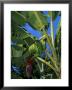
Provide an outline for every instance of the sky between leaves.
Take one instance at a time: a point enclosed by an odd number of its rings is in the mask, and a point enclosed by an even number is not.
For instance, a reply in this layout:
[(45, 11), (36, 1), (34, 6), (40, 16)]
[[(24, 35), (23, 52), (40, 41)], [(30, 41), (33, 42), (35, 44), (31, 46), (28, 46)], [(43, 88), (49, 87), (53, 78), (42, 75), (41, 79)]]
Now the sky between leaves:
[[(27, 23), (24, 25), (24, 27), (27, 31), (27, 32), (31, 33), (31, 34), (39, 39), (42, 35), (39, 31), (35, 30)], [(58, 26), (58, 23), (61, 17), (59, 16), (58, 15), (56, 19), (53, 23), (54, 31), (54, 40), (55, 38)], [(50, 30), (51, 32), (50, 28), (50, 26), (47, 31), (47, 32), (50, 36)], [(43, 12), (45, 15), (48, 14), (48, 11), (43, 11)], [(50, 18), (48, 18), (48, 22), (50, 22)]]

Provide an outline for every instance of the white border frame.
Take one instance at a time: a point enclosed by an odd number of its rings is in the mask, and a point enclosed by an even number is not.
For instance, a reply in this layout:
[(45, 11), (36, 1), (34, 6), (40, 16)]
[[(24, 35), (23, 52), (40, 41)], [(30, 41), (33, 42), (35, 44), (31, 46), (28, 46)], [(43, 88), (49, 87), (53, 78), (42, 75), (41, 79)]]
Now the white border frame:
[[(68, 37), (69, 33), (69, 4), (4, 4), (4, 85), (5, 87), (18, 86), (16, 87), (23, 86), (21, 87), (28, 86), (26, 87), (31, 86), (68, 86), (68, 66), (69, 60), (68, 62), (69, 58), (68, 51), (69, 35)], [(61, 52), (61, 72), (62, 70), (61, 75), (61, 79), (28, 79), (30, 80), (26, 79), (11, 79), (10, 75), (11, 76), (10, 72), (11, 74), (11, 11), (43, 11), (43, 10), (47, 11), (51, 10), (49, 11), (61, 11), (61, 32), (62, 30), (61, 34), (62, 32), (61, 39), (61, 44), (62, 42), (61, 47), (62, 45)]]

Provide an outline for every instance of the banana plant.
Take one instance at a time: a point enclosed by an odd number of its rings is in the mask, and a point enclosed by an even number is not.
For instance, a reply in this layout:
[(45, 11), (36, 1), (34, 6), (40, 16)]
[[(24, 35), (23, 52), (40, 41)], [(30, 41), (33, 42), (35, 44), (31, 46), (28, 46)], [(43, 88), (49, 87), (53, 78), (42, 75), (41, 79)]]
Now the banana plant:
[[(41, 11), (12, 11), (11, 14), (11, 40), (13, 43), (11, 46), (12, 60), (11, 60), (13, 65), (14, 64), (20, 67), (20, 66), (24, 64), (24, 62), (28, 59), (26, 58), (32, 55), (33, 60), (35, 60), (40, 71), (40, 73), (43, 73), (45, 69), (44, 67), (47, 66), (47, 68), (49, 68), (56, 74), (56, 78), (61, 78), (61, 52), (60, 54), (61, 50), (61, 45), (60, 47), (61, 41), (61, 21), (60, 19), (59, 24), (56, 37), (54, 41), (54, 33), (53, 22), (60, 13), (59, 11), (50, 11), (49, 10), (48, 15), (44, 15)], [(22, 25), (25, 25), (27, 23), (33, 28), (36, 30), (37, 30), (42, 33), (42, 37), (39, 40), (34, 38), (33, 36), (29, 34), (25, 28), (24, 29)], [(48, 26), (50, 26), (51, 31), (51, 35), (48, 35), (46, 26), (50, 27)], [(51, 55), (47, 49), (46, 44), (47, 43), (49, 45), (52, 53)], [(45, 58), (41, 57), (42, 52), (46, 53)], [(50, 23), (50, 25), (47, 20), (48, 16), (49, 17), (51, 18)]]

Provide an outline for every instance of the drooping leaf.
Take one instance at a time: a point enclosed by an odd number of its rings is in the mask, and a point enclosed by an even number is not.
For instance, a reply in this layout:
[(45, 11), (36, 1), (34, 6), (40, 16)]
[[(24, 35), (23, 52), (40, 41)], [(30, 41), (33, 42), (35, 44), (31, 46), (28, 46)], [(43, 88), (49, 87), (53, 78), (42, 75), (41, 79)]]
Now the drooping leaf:
[(15, 57), (21, 57), (23, 52), (23, 49), (17, 46), (14, 47), (14, 46), (10, 49), (12, 49), (12, 56)]
[(44, 43), (43, 43), (39, 40), (37, 40), (35, 44), (36, 44), (38, 50), (37, 54), (38, 53), (40, 56), (42, 52), (45, 51), (45, 47)]
[[(26, 30), (21, 28), (19, 22), (16, 22), (13, 18), (12, 20), (12, 24), (11, 22), (12, 26), (11, 24), (12, 32), (12, 38), (11, 36), (12, 44), (13, 44), (11, 48), (12, 52), (12, 56), (11, 58), (12, 64), (14, 64), (19, 67), (24, 64), (25, 66), (25, 61), (27, 60), (27, 56), (28, 57), (31, 55), (37, 56), (38, 57), (33, 59), (37, 59), (38, 64), (39, 62), (39, 68), (38, 68), (36, 64), (36, 68), (38, 69), (40, 68), (41, 71), (47, 70), (47, 71), (49, 70), (44, 68), (43, 69), (42, 63), (45, 67), (47, 64), (47, 67), (45, 68), (49, 68), (54, 71), (55, 71), (55, 72), (58, 77), (57, 65), (58, 67), (57, 62), (54, 66), (54, 64), (56, 61), (54, 63), (53, 59), (54, 61), (54, 57), (53, 56), (55, 56), (54, 51), (54, 49), (52, 45), (52, 40), (51, 36), (47, 35), (47, 33), (47, 31), (45, 31), (46, 32), (45, 34), (44, 32), (43, 30), (43, 32), (44, 36), (46, 37), (42, 37), (41, 40), (39, 40), (35, 39), (32, 35), (26, 32)], [(43, 29), (44, 30), (46, 29), (46, 27), (45, 29), (46, 25), (48, 25), (47, 17), (42, 14), (41, 12), (37, 11), (17, 11), (16, 14), (20, 15), (20, 17), (24, 18), (22, 19), (26, 18), (27, 23), (29, 23), (33, 28), (34, 29), (39, 30)], [(48, 45), (49, 43), (51, 49), (53, 53), (53, 54), (52, 57), (49, 53), (45, 53), (47, 54), (46, 56), (48, 55), (47, 59), (40, 57), (40, 54), (45, 51), (45, 39), (47, 44), (48, 41)], [(57, 50), (61, 51), (62, 50), (58, 50), (61, 48), (59, 44), (60, 44), (60, 40), (59, 38), (59, 42), (57, 38), (56, 42), (53, 42), (57, 44), (57, 48), (60, 48)], [(43, 74), (40, 76), (44, 77), (49, 73), (47, 72), (48, 73), (43, 72), (44, 74), (43, 76)], [(55, 15), (54, 17), (52, 17), (54, 21), (56, 17)], [(23, 25), (22, 23), (21, 25)], [(50, 61), (51, 59), (51, 63)], [(60, 35), (59, 36), (60, 38)], [(59, 68), (58, 69), (59, 71)]]
[(33, 44), (28, 48), (30, 49), (28, 49), (30, 54), (35, 54), (37, 51), (38, 50), (36, 45), (34, 44)]
[(26, 21), (26, 18), (21, 14), (17, 11), (11, 11), (11, 17), (12, 21), (13, 21), (20, 26), (24, 25)]
[(28, 46), (32, 44), (33, 42), (34, 44), (34, 37), (27, 32), (26, 33), (25, 29), (21, 29), (23, 28), (18, 27), (15, 32), (16, 32), (16, 34), (11, 36), (11, 38), (12, 42), (18, 44), (22, 44), (22, 46), (26, 46), (24, 45)]
[(12, 57), (11, 60), (12, 65), (14, 65), (18, 67), (21, 67), (22, 66), (24, 62), (24, 58), (22, 57)]
[(19, 30), (19, 26), (12, 20), (11, 21), (11, 37), (16, 35), (17, 30)]
[[(39, 11), (28, 11), (28, 12), (23, 13), (25, 12), (22, 12), (20, 13), (27, 17), (27, 20), (30, 25), (37, 30), (41, 30), (43, 28), (47, 25), (48, 25), (47, 18), (43, 16), (43, 14)], [(26, 14), (24, 13), (28, 13)]]

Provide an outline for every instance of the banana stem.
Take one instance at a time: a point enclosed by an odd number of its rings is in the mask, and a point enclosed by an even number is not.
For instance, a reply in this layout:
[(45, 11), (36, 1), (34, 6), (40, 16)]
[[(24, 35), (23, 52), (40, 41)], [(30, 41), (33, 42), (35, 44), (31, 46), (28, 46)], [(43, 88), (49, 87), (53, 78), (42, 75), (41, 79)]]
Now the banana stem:
[(59, 78), (59, 74), (58, 74), (56, 69), (49, 63), (43, 59), (39, 57), (36, 57), (36, 59), (40, 61), (50, 67), (56, 74), (57, 78)]

